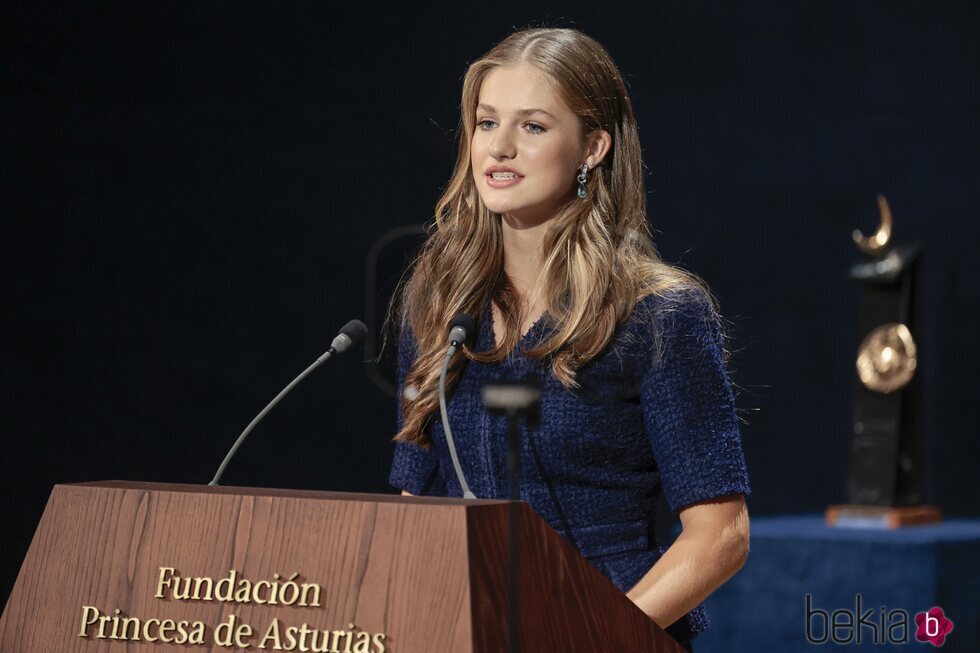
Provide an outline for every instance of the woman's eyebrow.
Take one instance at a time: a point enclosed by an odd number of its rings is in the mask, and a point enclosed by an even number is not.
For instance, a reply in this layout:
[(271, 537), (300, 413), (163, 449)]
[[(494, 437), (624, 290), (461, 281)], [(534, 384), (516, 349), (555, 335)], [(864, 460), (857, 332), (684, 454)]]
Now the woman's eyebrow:
[[(516, 111), (515, 113), (520, 116), (528, 116), (537, 113), (543, 114), (557, 121), (557, 118), (552, 114), (544, 109), (536, 108), (527, 108)], [(480, 103), (477, 108), (490, 113), (496, 113), (496, 109), (493, 107), (484, 103)]]

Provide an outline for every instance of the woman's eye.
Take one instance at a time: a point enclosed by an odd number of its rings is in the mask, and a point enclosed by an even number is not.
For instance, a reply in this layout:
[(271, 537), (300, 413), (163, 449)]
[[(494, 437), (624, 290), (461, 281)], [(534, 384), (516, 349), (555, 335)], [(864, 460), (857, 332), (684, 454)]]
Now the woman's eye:
[(540, 125), (535, 123), (527, 123), (526, 128), (529, 132), (535, 134), (542, 133), (546, 130)]
[(488, 119), (485, 119), (478, 121), (477, 126), (482, 129), (486, 130), (491, 128), (495, 124), (492, 120)]

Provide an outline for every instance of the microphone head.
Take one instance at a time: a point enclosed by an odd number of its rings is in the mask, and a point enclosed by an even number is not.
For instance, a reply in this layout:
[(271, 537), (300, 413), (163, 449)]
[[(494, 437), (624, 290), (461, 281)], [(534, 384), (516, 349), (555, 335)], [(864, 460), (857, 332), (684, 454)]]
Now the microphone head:
[(342, 353), (352, 348), (360, 345), (366, 337), (367, 333), (367, 328), (364, 323), (356, 319), (348, 322), (334, 339), (331, 346), (337, 353)]
[(466, 313), (460, 313), (455, 316), (450, 324), (450, 332), (449, 336), (450, 342), (463, 343), (471, 341), (476, 331), (476, 324), (474, 319)]
[(475, 330), (476, 324), (474, 318), (465, 313), (459, 313), (454, 318), (450, 324), (450, 329), (454, 328), (458, 326), (463, 328), (468, 334), (472, 334)]

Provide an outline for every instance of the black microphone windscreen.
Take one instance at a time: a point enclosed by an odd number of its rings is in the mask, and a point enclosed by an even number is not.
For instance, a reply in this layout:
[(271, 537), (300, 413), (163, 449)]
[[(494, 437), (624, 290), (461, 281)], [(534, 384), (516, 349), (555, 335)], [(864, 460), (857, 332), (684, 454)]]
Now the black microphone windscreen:
[(459, 313), (453, 319), (450, 325), (450, 330), (449, 335), (450, 343), (455, 343), (472, 342), (475, 336), (476, 326), (474, 319), (470, 316), (464, 313)]
[(355, 319), (349, 322), (340, 330), (340, 334), (346, 335), (351, 340), (351, 346), (357, 346), (361, 344), (366, 337), (367, 333), (367, 327), (362, 321)]
[(463, 313), (460, 313), (455, 316), (450, 325), (450, 330), (456, 327), (462, 327), (466, 332), (468, 336), (472, 336), (475, 331), (476, 325), (475, 320), (467, 314)]

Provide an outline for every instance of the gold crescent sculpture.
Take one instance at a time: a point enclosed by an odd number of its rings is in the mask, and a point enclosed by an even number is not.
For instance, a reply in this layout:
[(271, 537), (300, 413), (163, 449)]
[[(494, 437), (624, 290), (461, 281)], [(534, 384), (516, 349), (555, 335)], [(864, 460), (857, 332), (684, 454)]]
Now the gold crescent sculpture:
[(917, 366), (917, 350), (915, 342), (907, 326), (899, 323), (889, 323), (877, 327), (866, 336), (859, 347), (856, 366), (859, 377), (863, 385), (873, 391), (887, 394), (903, 388), (911, 381)]
[(851, 233), (853, 239), (862, 252), (871, 256), (880, 257), (887, 253), (892, 235), (893, 220), (889, 205), (885, 197), (879, 194), (877, 200), (879, 208), (880, 222), (876, 232), (870, 237), (865, 237), (860, 230), (856, 229)]

